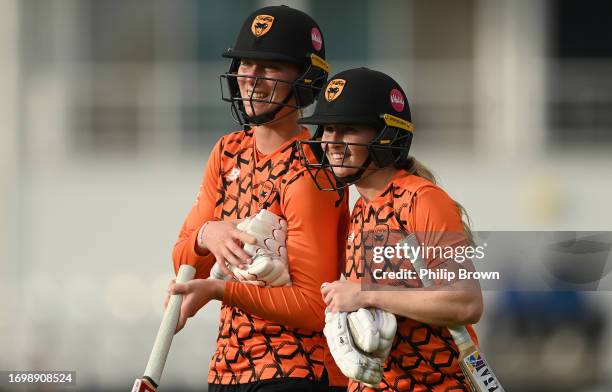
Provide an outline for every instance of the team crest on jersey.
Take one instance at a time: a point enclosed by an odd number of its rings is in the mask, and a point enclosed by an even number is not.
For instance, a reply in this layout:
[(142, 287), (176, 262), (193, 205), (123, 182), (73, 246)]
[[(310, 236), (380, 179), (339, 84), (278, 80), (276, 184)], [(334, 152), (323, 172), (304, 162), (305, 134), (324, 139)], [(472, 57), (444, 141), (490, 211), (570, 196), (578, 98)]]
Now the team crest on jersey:
[(275, 189), (273, 182), (270, 180), (268, 180), (261, 185), (261, 189), (259, 193), (258, 202), (259, 208), (262, 209), (269, 207), (274, 199)]
[(270, 30), (273, 24), (274, 20), (274, 16), (268, 15), (257, 15), (252, 23), (251, 30), (253, 34), (257, 37), (263, 36), (265, 34)]
[(389, 238), (390, 230), (388, 224), (378, 224), (374, 229), (371, 234), (372, 236), (373, 244), (379, 246), (386, 246)]
[(347, 82), (343, 79), (332, 79), (334, 80), (330, 81), (326, 89), (325, 93), (325, 97), (328, 102), (330, 102), (336, 99), (342, 92), (346, 83)]

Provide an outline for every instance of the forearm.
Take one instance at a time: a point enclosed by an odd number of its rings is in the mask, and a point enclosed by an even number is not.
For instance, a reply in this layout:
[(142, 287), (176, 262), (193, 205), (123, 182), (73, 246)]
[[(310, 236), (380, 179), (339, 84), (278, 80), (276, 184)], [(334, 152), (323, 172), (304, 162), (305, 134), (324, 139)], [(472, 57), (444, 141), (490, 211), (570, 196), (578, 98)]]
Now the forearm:
[(196, 267), (196, 278), (206, 278), (209, 274), (211, 268), (215, 261), (215, 257), (200, 246), (197, 239), (199, 231), (204, 223), (214, 219), (214, 210), (216, 203), (216, 189), (219, 178), (218, 176), (220, 165), (220, 155), (222, 148), (222, 138), (215, 146), (207, 163), (199, 190), (196, 196), (196, 200), (183, 223), (172, 253), (174, 269), (176, 273), (181, 264), (188, 264)]
[(363, 299), (364, 307), (375, 307), (424, 323), (439, 326), (448, 326), (472, 324), (478, 321), (482, 313), (482, 297), (480, 291), (466, 291), (447, 289), (441, 290), (421, 289), (408, 289), (400, 291), (393, 290), (365, 291), (361, 292)]
[(212, 279), (206, 279), (210, 282), (212, 289), (213, 295), (213, 299), (220, 300), (218, 301), (223, 301), (224, 293), (225, 293), (226, 283), (225, 281)]
[[(287, 187), (282, 197), (282, 210), (288, 226), (286, 243), (288, 258), (288, 269), (292, 282), (291, 286), (265, 288), (233, 282), (228, 282), (223, 300), (224, 304), (235, 306), (249, 313), (269, 321), (292, 327), (314, 331), (321, 331), (324, 325), (325, 313), (325, 304), (321, 296), (320, 287), (322, 283), (336, 280), (339, 276), (339, 241), (344, 245), (345, 236), (339, 237), (341, 218), (349, 219), (345, 203), (336, 207), (337, 195), (318, 191), (310, 179), (301, 175)], [(321, 224), (320, 216), (326, 216), (325, 224)]]
[(196, 251), (197, 237), (197, 231), (193, 231), (190, 233), (182, 233), (174, 247), (172, 255), (174, 268), (175, 272), (177, 272), (181, 264), (188, 264), (196, 267), (196, 278), (207, 278), (214, 263), (215, 259), (213, 255), (209, 253), (208, 254), (202, 253)]
[(238, 307), (247, 312), (269, 321), (292, 327), (316, 331), (322, 330), (324, 323), (324, 310), (325, 306), (319, 292), (309, 292), (296, 286), (266, 288), (235, 282), (226, 282), (223, 298), (224, 304)]

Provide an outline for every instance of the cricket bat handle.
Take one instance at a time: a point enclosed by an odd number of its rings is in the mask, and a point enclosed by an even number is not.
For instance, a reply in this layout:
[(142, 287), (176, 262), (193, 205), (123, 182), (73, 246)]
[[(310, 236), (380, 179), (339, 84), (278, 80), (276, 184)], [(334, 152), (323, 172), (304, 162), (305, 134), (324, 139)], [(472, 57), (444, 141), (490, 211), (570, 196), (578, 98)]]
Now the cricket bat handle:
[(453, 338), (459, 349), (459, 364), (464, 375), (465, 375), (472, 392), (503, 392), (505, 391), (485, 358), (473, 342), (467, 330), (464, 326), (456, 326), (448, 328)]
[[(493, 372), (490, 366), (473, 342), (469, 333), (465, 326), (451, 326), (447, 328), (459, 350), (459, 364), (461, 369), (467, 380), (472, 392), (505, 392), (499, 381)], [(415, 269), (420, 276), (420, 271), (427, 268), (425, 260), (418, 258), (412, 261)], [(426, 273), (421, 278), (424, 287), (432, 287), (435, 283)], [(399, 242), (418, 246), (415, 236), (409, 236)]]
[[(182, 295), (171, 295), (168, 304), (166, 308), (145, 370), (144, 375), (158, 384), (161, 378), (162, 373), (178, 321), (182, 300)], [(192, 279), (195, 275), (196, 269), (189, 265), (181, 265), (178, 272), (176, 280), (177, 283), (184, 283)]]

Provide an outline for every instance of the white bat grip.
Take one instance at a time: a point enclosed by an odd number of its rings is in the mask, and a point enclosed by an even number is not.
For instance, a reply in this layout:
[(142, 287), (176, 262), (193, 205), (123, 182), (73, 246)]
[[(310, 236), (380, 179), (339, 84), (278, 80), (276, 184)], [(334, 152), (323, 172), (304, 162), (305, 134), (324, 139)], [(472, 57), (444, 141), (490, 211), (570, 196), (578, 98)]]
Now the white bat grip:
[(451, 327), (447, 327), (450, 333), (457, 346), (461, 348), (462, 346), (467, 345), (473, 344), (471, 337), (465, 326), (455, 326)]
[[(159, 383), (166, 360), (178, 321), (182, 299), (182, 295), (172, 295), (170, 298), (162, 319), (144, 374), (159, 385)], [(176, 280), (177, 283), (183, 283), (193, 279), (196, 271), (194, 267), (187, 265), (181, 265), (178, 272)]]

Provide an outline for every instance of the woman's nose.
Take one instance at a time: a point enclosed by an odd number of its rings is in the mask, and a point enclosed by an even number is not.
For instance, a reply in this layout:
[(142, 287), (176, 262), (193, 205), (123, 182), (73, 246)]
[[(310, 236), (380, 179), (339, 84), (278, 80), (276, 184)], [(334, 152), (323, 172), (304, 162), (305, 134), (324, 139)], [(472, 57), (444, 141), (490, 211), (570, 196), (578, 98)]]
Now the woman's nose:
[(342, 135), (340, 132), (336, 131), (326, 131), (323, 138), (324, 141), (335, 142), (343, 141), (342, 140)]
[(261, 79), (259, 79), (262, 75), (262, 68), (257, 66), (252, 66), (245, 69), (242, 75), (247, 77), (242, 78), (243, 80), (244, 86), (249, 87), (247, 88), (255, 89), (255, 86), (261, 84)]
[(244, 69), (243, 70), (243, 74), (250, 76), (255, 76), (253, 77), (261, 76), (264, 68), (256, 64), (253, 65), (248, 67)]

